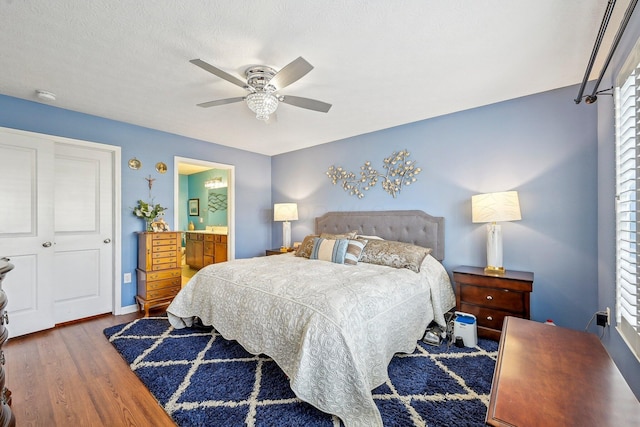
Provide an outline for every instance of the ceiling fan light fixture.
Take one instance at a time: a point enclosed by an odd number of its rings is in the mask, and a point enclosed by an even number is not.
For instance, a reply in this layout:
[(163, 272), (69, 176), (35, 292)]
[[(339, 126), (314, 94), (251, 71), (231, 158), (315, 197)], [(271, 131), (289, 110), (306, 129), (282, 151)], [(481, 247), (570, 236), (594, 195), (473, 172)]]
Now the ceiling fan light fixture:
[(246, 102), (249, 108), (256, 114), (256, 119), (265, 121), (269, 119), (269, 115), (275, 112), (278, 106), (279, 102), (277, 97), (271, 93), (267, 92), (259, 91), (247, 95)]
[(278, 71), (270, 67), (262, 65), (255, 65), (245, 69), (246, 83), (232, 75), (199, 59), (192, 59), (191, 63), (216, 76), (250, 92), (247, 96), (222, 99), (196, 104), (197, 106), (205, 108), (245, 101), (247, 105), (256, 115), (257, 119), (265, 121), (269, 120), (269, 116), (276, 111), (280, 102), (297, 107), (319, 112), (327, 113), (331, 107), (331, 104), (312, 99), (295, 96), (285, 96), (278, 93), (282, 89), (297, 81), (312, 70), (313, 66), (301, 57), (299, 57)]

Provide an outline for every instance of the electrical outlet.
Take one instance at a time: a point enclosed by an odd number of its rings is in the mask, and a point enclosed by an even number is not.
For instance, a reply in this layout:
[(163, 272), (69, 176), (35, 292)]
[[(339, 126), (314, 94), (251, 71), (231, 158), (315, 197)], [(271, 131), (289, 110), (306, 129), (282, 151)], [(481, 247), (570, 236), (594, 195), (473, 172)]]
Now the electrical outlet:
[(608, 306), (605, 311), (600, 311), (596, 313), (596, 324), (599, 326), (605, 327), (610, 325), (610, 310)]
[(132, 280), (131, 273), (124, 273), (124, 283), (131, 283)]

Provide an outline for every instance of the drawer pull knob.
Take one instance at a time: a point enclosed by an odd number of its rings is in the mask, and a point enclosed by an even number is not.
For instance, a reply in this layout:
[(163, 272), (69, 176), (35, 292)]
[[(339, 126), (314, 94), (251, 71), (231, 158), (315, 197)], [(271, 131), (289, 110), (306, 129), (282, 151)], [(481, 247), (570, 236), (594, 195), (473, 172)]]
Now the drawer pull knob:
[(487, 318), (485, 318), (489, 321), (492, 321), (493, 319), (493, 317), (491, 316), (487, 316)]
[(486, 298), (488, 300), (493, 300), (493, 297), (491, 295), (487, 295)]

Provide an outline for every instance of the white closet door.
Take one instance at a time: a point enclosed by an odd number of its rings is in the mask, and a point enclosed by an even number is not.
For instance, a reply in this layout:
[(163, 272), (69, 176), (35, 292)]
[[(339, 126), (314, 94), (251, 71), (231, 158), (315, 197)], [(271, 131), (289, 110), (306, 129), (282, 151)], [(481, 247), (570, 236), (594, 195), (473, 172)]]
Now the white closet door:
[(54, 327), (53, 298), (54, 287), (53, 274), (54, 247), (53, 208), (54, 146), (52, 142), (29, 136), (0, 132), (0, 256), (9, 258), (15, 269), (6, 276), (3, 287), (8, 296), (9, 334), (14, 336)]
[(3, 287), (9, 299), (7, 310), (10, 320), (10, 336), (17, 336), (53, 327), (56, 324), (114, 311), (113, 185), (114, 153), (107, 148), (97, 148), (91, 144), (62, 143), (42, 136), (4, 130), (0, 130), (0, 257), (8, 257), (15, 268), (4, 280)]
[(55, 284), (54, 301), (55, 322), (60, 323), (111, 312), (113, 305), (112, 214), (113, 198), (112, 153), (103, 150), (63, 144), (56, 144), (55, 152), (54, 205), (55, 254), (53, 275)]

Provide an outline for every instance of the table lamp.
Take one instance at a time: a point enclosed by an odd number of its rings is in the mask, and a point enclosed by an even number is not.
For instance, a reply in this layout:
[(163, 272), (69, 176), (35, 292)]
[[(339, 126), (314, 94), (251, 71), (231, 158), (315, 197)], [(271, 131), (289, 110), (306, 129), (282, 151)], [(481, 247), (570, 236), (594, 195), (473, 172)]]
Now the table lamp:
[(291, 225), (289, 221), (298, 220), (298, 212), (296, 203), (276, 203), (274, 206), (274, 221), (283, 221), (283, 241), (281, 250), (286, 251), (291, 247)]
[(487, 265), (484, 270), (485, 274), (498, 275), (502, 275), (506, 272), (503, 266), (503, 253), (501, 225), (497, 222), (521, 220), (521, 214), (517, 190), (516, 191), (501, 192), (481, 194), (472, 196), (472, 223), (487, 223)]

